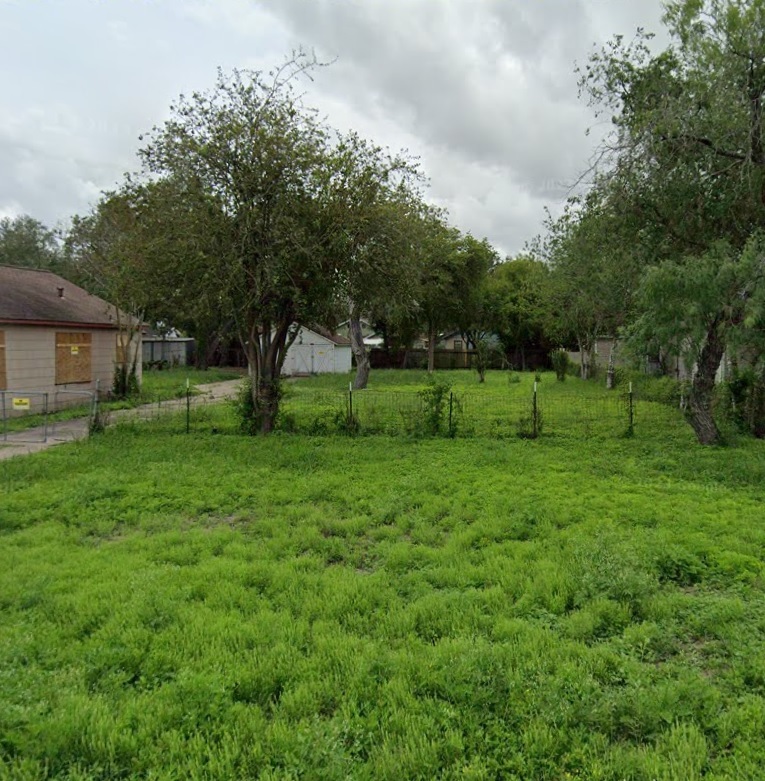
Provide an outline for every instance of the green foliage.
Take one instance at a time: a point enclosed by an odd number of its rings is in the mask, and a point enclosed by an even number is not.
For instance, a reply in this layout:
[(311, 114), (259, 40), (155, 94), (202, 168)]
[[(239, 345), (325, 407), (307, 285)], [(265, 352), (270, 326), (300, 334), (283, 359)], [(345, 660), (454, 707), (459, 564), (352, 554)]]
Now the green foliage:
[(88, 435), (100, 434), (104, 432), (109, 424), (109, 412), (99, 404), (95, 408), (91, 414), (88, 423)]
[[(273, 404), (275, 398), (277, 407), (284, 394), (284, 387), (281, 382), (271, 382), (271, 394), (265, 403), (266, 394), (257, 395), (253, 393), (253, 384), (251, 376), (246, 376), (238, 387), (235, 396), (231, 403), (238, 421), (238, 428), (240, 433), (252, 436), (262, 433), (264, 417), (267, 413), (270, 420), (271, 410), (264, 412), (264, 403)], [(285, 423), (285, 427), (289, 430), (290, 422), (288, 419)], [(327, 433), (322, 430), (318, 430), (313, 433)], [(278, 426), (278, 416), (276, 420)]]
[(524, 439), (535, 439), (539, 437), (543, 429), (543, 418), (542, 411), (538, 408), (531, 406), (529, 410), (524, 412), (518, 419), (516, 423), (516, 433), (519, 438)]
[[(418, 392), (422, 403), (422, 418), (417, 422), (415, 430), (419, 433), (432, 436), (438, 436), (445, 431), (449, 423), (448, 414), (450, 397), (452, 385), (444, 376), (430, 376), (426, 388)], [(446, 432), (451, 435), (452, 431)]]
[(23, 215), (12, 218), (7, 216), (0, 219), (0, 264), (19, 266), (50, 270), (60, 273), (64, 272), (60, 232), (48, 228), (41, 222), (28, 215)]
[(487, 337), (477, 339), (475, 344), (474, 363), (474, 367), (478, 374), (480, 383), (484, 383), (487, 370), (497, 354), (497, 350)]
[[(168, 436), (146, 426), (109, 431), (85, 445), (63, 446), (33, 457), (0, 461), (0, 612), (0, 735), (0, 773), (12, 778), (416, 778), (759, 778), (765, 746), (765, 715), (762, 490), (765, 473), (764, 443), (752, 440), (726, 451), (689, 448), (689, 431), (628, 441), (375, 439), (278, 437), (253, 443), (248, 437)], [(508, 393), (503, 374), (487, 375), (487, 386)], [(559, 392), (591, 386), (571, 378)]]
[(750, 366), (741, 370), (737, 367), (730, 378), (720, 389), (721, 403), (718, 407), (741, 430), (760, 438), (765, 438), (765, 382), (759, 372)]
[(567, 373), (570, 369), (570, 360), (567, 351), (561, 347), (552, 351), (550, 354), (552, 365), (555, 372), (557, 381), (561, 382), (565, 381)]
[(140, 394), (140, 389), (135, 365), (123, 364), (116, 364), (114, 368), (114, 375), (111, 393), (113, 398), (119, 400), (123, 400), (135, 397)]
[[(572, 223), (579, 227), (560, 244), (579, 267), (594, 262), (596, 275), (607, 270), (610, 257), (626, 255), (625, 268), (646, 268), (641, 280), (616, 271), (616, 287), (625, 281), (628, 294), (622, 316), (630, 315), (629, 339), (646, 354), (680, 355), (697, 368), (689, 393), (688, 419), (701, 443), (716, 444), (721, 438), (711, 414), (714, 378), (726, 349), (761, 348), (761, 302), (765, 296), (761, 263), (765, 217), (765, 129), (760, 104), (765, 88), (765, 38), (750, 31), (760, 28), (765, 12), (763, 0), (675, 0), (667, 4), (664, 19), (672, 45), (657, 54), (643, 30), (628, 44), (620, 36), (594, 55), (581, 74), (580, 88), (597, 108), (612, 119), (611, 149), (617, 149)], [(588, 225), (583, 235), (594, 237), (591, 258), (578, 254), (569, 238)]]
[[(247, 435), (252, 436), (258, 433), (258, 423), (255, 404), (253, 399), (252, 388), (252, 379), (248, 376), (242, 380), (235, 396), (231, 402), (237, 420), (240, 433)], [(286, 427), (289, 428), (289, 422)]]
[(546, 344), (549, 322), (550, 273), (548, 267), (543, 263), (530, 257), (521, 256), (496, 265), (490, 270), (485, 287), (485, 312), (486, 328), (497, 335), (506, 353), (516, 367), (525, 369), (525, 353), (527, 349), (538, 349)]

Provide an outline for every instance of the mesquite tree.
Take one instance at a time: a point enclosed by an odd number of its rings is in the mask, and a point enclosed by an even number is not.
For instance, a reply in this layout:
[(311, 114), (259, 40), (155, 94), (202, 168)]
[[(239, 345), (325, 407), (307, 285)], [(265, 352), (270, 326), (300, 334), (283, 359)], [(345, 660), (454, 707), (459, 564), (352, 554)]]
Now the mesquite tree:
[(207, 257), (216, 289), (233, 322), (247, 358), (256, 426), (263, 434), (272, 431), (279, 406), (279, 379), (286, 353), (301, 323), (321, 321), (331, 306), (337, 272), (326, 230), (327, 186), (330, 161), (328, 131), (303, 104), (293, 88), (295, 78), (316, 66), (316, 61), (299, 53), (271, 74), (235, 71), (229, 77), (219, 72), (216, 88), (181, 98), (172, 106), (171, 118), (150, 133), (141, 154), (147, 174), (190, 182), (189, 193), (203, 193), (204, 215), (198, 229), (215, 233), (215, 252)]
[(716, 444), (721, 438), (710, 409), (715, 375), (726, 350), (757, 315), (753, 308), (764, 284), (760, 232), (765, 226), (765, 151), (763, 135), (763, 100), (765, 96), (765, 0), (678, 0), (667, 4), (664, 20), (671, 37), (671, 46), (655, 55), (643, 34), (628, 45), (619, 38), (591, 59), (580, 84), (593, 103), (613, 117), (613, 132), (607, 143), (601, 185), (607, 199), (616, 199), (633, 228), (628, 244), (645, 257), (648, 269), (639, 298), (643, 314), (632, 331), (640, 337), (667, 340), (675, 351), (685, 352), (694, 365), (688, 410), (689, 420), (701, 444)]

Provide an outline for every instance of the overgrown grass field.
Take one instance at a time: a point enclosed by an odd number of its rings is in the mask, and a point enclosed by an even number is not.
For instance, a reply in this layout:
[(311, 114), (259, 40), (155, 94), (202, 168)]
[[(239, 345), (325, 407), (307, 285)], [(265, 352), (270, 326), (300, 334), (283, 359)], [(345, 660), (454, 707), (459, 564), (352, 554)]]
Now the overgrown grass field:
[[(620, 386), (607, 392), (604, 380), (581, 381), (577, 376), (558, 383), (554, 373), (491, 371), (486, 373), (486, 382), (479, 384), (477, 373), (470, 371), (440, 371), (430, 375), (420, 370), (376, 370), (371, 373), (368, 390), (349, 392), (351, 375), (324, 375), (285, 382), (278, 428), (305, 433), (329, 433), (346, 430), (350, 421), (353, 432), (364, 434), (439, 434), (457, 436), (483, 436), (499, 438), (537, 435), (586, 437), (591, 436), (615, 437), (627, 435), (631, 422), (645, 431), (679, 430), (686, 427), (678, 410), (678, 383), (620, 371)], [(629, 413), (629, 388), (633, 391), (632, 418)], [(532, 425), (532, 415), (536, 417), (536, 425)]]
[(765, 755), (765, 529), (763, 515), (765, 448), (754, 440), (726, 450), (700, 449), (685, 428), (640, 432), (631, 439), (424, 439), (279, 435), (266, 439), (222, 435), (167, 435), (150, 426), (132, 426), (31, 457), (0, 461), (0, 778), (15, 779), (286, 779), (759, 779)]

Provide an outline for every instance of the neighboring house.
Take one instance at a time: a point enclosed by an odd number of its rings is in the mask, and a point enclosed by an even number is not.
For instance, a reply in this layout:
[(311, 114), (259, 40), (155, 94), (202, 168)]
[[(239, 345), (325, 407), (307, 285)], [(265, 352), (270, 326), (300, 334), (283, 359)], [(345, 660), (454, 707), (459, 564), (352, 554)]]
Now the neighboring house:
[[(382, 347), (384, 344), (384, 339), (382, 335), (373, 328), (369, 321), (362, 319), (360, 321), (363, 341), (364, 345), (370, 348)], [(337, 333), (342, 336), (346, 337), (350, 339), (350, 322), (347, 320), (339, 324), (337, 328)]]
[(462, 352), (468, 350), (468, 345), (460, 331), (452, 331), (442, 335), (439, 339), (437, 345), (437, 349), (449, 350)]
[(282, 373), (287, 376), (303, 376), (326, 373), (346, 373), (351, 371), (351, 342), (347, 337), (338, 335), (319, 327), (309, 328), (303, 326), (298, 333), (297, 337), (287, 352), (283, 366)]
[[(76, 401), (81, 404), (84, 397), (76, 398), (76, 392), (108, 391), (112, 387), (116, 362), (123, 356), (125, 349), (140, 350), (140, 332), (135, 335), (132, 344), (125, 346), (126, 333), (119, 331), (117, 320), (125, 321), (126, 316), (119, 313), (114, 306), (51, 272), (0, 265), (0, 391), (25, 392), (31, 409), (40, 409), (44, 401), (43, 394), (48, 394), (48, 408), (52, 409)], [(140, 383), (141, 364), (139, 360), (136, 365)]]
[(142, 361), (144, 365), (154, 366), (166, 364), (170, 366), (184, 366), (189, 364), (195, 347), (195, 339), (188, 337), (183, 337), (174, 332), (164, 335), (149, 332), (142, 335)]

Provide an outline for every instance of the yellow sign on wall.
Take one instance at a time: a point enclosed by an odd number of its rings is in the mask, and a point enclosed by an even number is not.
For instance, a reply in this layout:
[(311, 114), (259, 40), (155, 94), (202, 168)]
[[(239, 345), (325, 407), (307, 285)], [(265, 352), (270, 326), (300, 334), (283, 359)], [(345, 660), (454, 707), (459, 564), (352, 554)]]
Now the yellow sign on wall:
[(13, 410), (19, 411), (28, 410), (30, 409), (30, 399), (22, 397), (13, 397), (12, 400), (12, 404)]
[(77, 345), (71, 345), (70, 350), (72, 355), (78, 355), (79, 353), (79, 346)]

